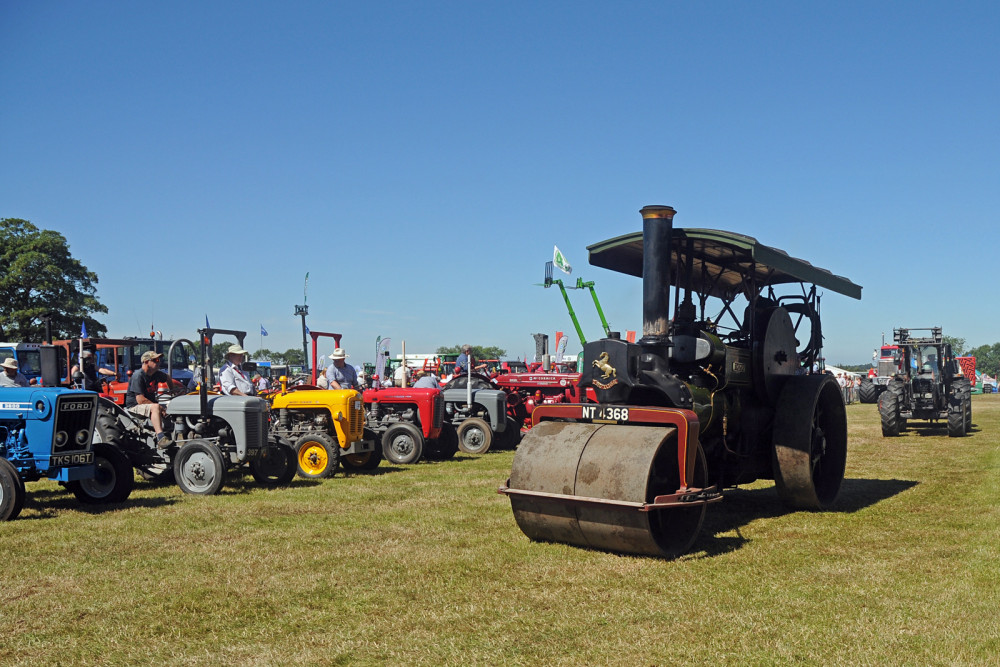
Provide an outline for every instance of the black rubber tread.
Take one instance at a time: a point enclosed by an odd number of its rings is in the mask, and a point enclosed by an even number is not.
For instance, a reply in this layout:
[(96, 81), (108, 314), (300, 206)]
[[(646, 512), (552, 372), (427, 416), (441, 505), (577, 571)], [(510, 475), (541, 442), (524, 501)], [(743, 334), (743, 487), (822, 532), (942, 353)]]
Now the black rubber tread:
[(134, 487), (134, 474), (132, 466), (127, 456), (113, 444), (107, 442), (93, 443), (95, 470), (95, 478), (91, 480), (80, 480), (68, 482), (66, 486), (82, 504), (113, 504), (126, 501)]
[(14, 466), (4, 458), (0, 458), (0, 521), (6, 521), (16, 519), (24, 505), (26, 492), (23, 482)]
[[(274, 488), (288, 485), (294, 478), (298, 469), (296, 451), (286, 440), (278, 438), (272, 438), (261, 454), (250, 460), (250, 468), (253, 478), (260, 484), (269, 488)], [(335, 452), (339, 460), (339, 448), (335, 448)], [(331, 465), (332, 470), (336, 470), (336, 464)]]
[(873, 382), (866, 380), (862, 380), (858, 392), (858, 396), (861, 403), (870, 404), (878, 403), (879, 393), (878, 388)]
[(493, 433), (488, 423), (481, 418), (470, 418), (462, 422), (458, 428), (458, 446), (461, 451), (468, 454), (479, 455), (488, 453), (493, 441)]
[(880, 415), (882, 433), (884, 437), (894, 437), (899, 436), (902, 429), (902, 420), (900, 416), (900, 400), (902, 393), (902, 388), (897, 381), (893, 380), (889, 384), (886, 389), (879, 398), (878, 407)]
[(417, 463), (422, 456), (424, 447), (424, 439), (419, 429), (412, 424), (401, 422), (390, 426), (382, 436), (382, 450), (384, 458), (394, 464), (406, 465)]

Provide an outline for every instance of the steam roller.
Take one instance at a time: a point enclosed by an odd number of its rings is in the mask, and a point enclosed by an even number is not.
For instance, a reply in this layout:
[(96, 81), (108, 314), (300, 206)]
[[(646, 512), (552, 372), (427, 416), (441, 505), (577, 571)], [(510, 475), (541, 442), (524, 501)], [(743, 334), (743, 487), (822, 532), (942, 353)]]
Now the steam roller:
[[(591, 388), (597, 403), (539, 405), (532, 413), (533, 426), (516, 451), (509, 480), (498, 490), (509, 497), (517, 526), (532, 540), (556, 542), (619, 553), (672, 558), (688, 552), (696, 542), (709, 504), (723, 500), (723, 490), (760, 479), (774, 479), (779, 496), (791, 509), (826, 510), (837, 500), (844, 474), (847, 450), (846, 412), (838, 383), (820, 369), (822, 337), (817, 287), (860, 300), (861, 286), (742, 234), (708, 229), (673, 229), (674, 208), (650, 205), (641, 209), (644, 230), (588, 246), (593, 265), (643, 278), (643, 337), (636, 343), (624, 342), (616, 332), (584, 347), (580, 390)], [(676, 305), (671, 314), (671, 291)]]

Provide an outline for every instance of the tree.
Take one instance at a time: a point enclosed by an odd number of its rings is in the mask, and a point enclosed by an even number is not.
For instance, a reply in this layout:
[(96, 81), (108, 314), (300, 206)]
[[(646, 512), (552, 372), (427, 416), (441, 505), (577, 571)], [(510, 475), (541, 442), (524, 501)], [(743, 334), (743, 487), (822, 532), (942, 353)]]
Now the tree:
[[(506, 354), (506, 350), (495, 346), (481, 346), (471, 345), (473, 358), (482, 360), (487, 359), (502, 359)], [(436, 354), (451, 354), (456, 355), (461, 353), (461, 344), (449, 347), (443, 346), (436, 349)]]
[(945, 335), (942, 337), (944, 342), (951, 345), (952, 351), (956, 356), (962, 356), (965, 350), (966, 340), (967, 339), (953, 336)]
[(96, 297), (97, 276), (71, 255), (66, 238), (58, 232), (39, 229), (26, 220), (14, 218), (0, 219), (0, 263), (5, 269), (0, 279), (0, 321), (4, 323), (6, 339), (21, 342), (40, 342), (44, 340), (45, 327), (43, 317), (49, 314), (53, 339), (80, 336), (81, 325), (85, 324), (88, 336), (105, 336), (108, 328), (93, 317), (92, 313), (108, 313), (107, 308)]

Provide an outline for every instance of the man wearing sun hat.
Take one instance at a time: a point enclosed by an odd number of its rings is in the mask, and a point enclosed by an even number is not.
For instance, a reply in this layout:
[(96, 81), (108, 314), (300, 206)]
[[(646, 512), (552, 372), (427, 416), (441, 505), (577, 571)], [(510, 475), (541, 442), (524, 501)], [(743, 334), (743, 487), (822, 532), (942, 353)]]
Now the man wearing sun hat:
[(255, 395), (253, 383), (242, 369), (242, 365), (248, 352), (237, 344), (229, 346), (226, 355), (226, 362), (220, 371), (220, 383), (222, 393), (227, 395), (250, 396)]
[(141, 355), (141, 368), (132, 373), (125, 399), (125, 408), (131, 412), (148, 418), (154, 428), (156, 441), (158, 449), (166, 449), (171, 443), (170, 438), (164, 432), (163, 428), (166, 412), (166, 408), (157, 401), (157, 387), (159, 383), (165, 383), (170, 386), (170, 378), (158, 368), (162, 354), (149, 349)]
[(11, 357), (4, 360), (0, 365), (4, 369), (0, 376), (0, 387), (29, 387), (29, 382), (25, 376), (18, 371), (18, 363), (15, 358)]
[(348, 356), (342, 348), (336, 348), (330, 356), (332, 363), (326, 370), (325, 376), (329, 384), (329, 389), (352, 389), (359, 390), (359, 385), (356, 370), (351, 366), (345, 363)]

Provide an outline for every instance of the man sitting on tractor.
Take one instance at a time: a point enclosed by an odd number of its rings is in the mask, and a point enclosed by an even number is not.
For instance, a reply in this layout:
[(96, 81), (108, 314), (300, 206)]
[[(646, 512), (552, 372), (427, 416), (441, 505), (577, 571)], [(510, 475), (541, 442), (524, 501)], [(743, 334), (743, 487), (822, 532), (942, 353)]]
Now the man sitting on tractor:
[(220, 370), (220, 384), (222, 393), (227, 395), (250, 396), (255, 395), (254, 386), (241, 367), (247, 353), (239, 344), (229, 346), (226, 356), (226, 362)]
[(82, 372), (83, 376), (83, 388), (86, 390), (99, 392), (103, 383), (107, 381), (107, 377), (114, 377), (115, 373), (109, 369), (105, 368), (97, 368), (93, 353), (89, 350), (84, 350), (81, 356), (82, 360), (82, 367), (75, 364), (71, 370), (70, 377), (76, 381), (78, 372)]
[(456, 359), (453, 376), (464, 375), (468, 373), (468, 368), (471, 367), (473, 371), (479, 371), (486, 368), (486, 364), (475, 365), (475, 360), (472, 356), (472, 347), (468, 344), (464, 344), (461, 349), (461, 353)]
[(163, 425), (166, 413), (165, 407), (157, 401), (157, 388), (159, 383), (165, 383), (169, 386), (171, 381), (165, 373), (157, 368), (162, 354), (149, 350), (142, 354), (140, 371), (132, 373), (125, 399), (125, 408), (131, 412), (146, 417), (152, 424), (158, 449), (166, 449), (171, 443), (169, 436), (163, 430)]
[(345, 362), (348, 356), (342, 348), (336, 348), (330, 357), (332, 363), (326, 370), (325, 375), (329, 385), (329, 389), (339, 390), (340, 389), (349, 389), (360, 390), (356, 370)]

